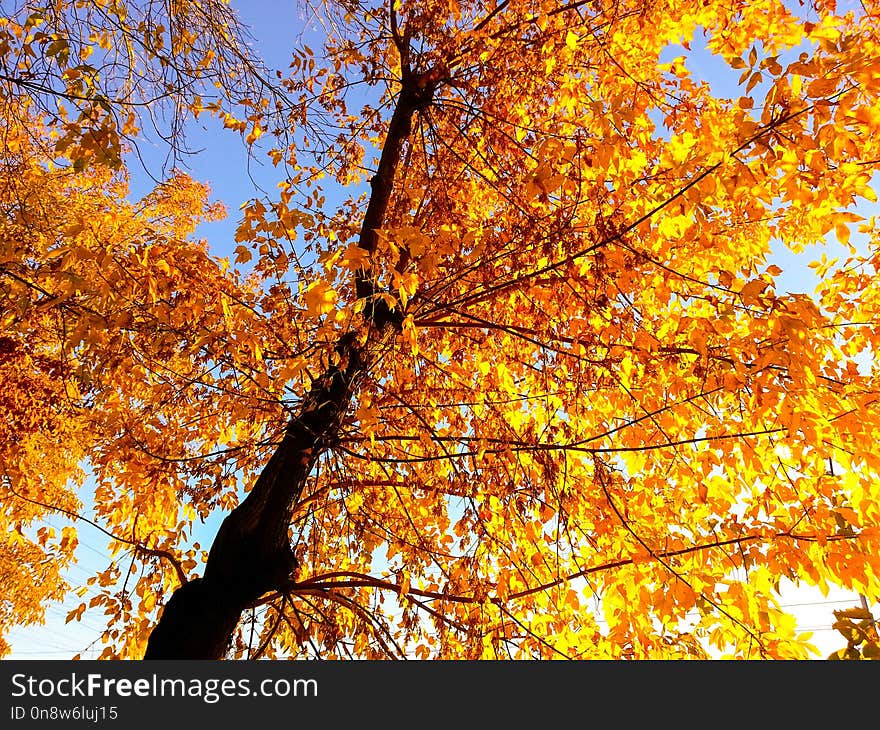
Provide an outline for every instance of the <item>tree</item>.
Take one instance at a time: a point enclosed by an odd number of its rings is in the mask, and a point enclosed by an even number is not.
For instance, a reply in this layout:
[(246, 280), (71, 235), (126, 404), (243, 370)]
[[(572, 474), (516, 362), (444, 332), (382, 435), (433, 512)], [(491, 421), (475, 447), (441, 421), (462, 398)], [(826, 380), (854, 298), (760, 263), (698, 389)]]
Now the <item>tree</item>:
[[(330, 656), (335, 657), (803, 657), (810, 646), (780, 602), (781, 582), (846, 586), (876, 602), (880, 594), (877, 366), (875, 356), (877, 225), (862, 215), (880, 159), (880, 76), (875, 68), (880, 10), (872, 1), (847, 12), (828, 1), (807, 5), (562, 1), (323, 3), (324, 50), (295, 49), (290, 76), (269, 74), (249, 54), (244, 32), (223, 1), (26, 5), (3, 20), (0, 52), (5, 120), (2, 282), (5, 358), (17, 414), (1, 447), (5, 521), (35, 555), (70, 554), (75, 535), (34, 537), (31, 530), (48, 511), (78, 512), (74, 491), (56, 486), (87, 467), (96, 485), (94, 521), (109, 533), (120, 559), (93, 581), (102, 591), (92, 602), (109, 616), (106, 657)], [(146, 122), (177, 146), (187, 115), (212, 114), (257, 150), (263, 142), (280, 178), (278, 197), (250, 201), (237, 231), (234, 265), (192, 237), (201, 217), (214, 215), (205, 188), (177, 171), (141, 202), (127, 201), (123, 160)], [(783, 292), (771, 252), (785, 247), (797, 254), (819, 247), (817, 293)], [(742, 74), (734, 99), (697, 77), (691, 45), (703, 44), (718, 64)], [(25, 599), (5, 598), (15, 620), (29, 620), (64, 588), (54, 571)], [(216, 511), (227, 513), (207, 555), (192, 538), (195, 523)], [(821, 250), (830, 238), (846, 248), (846, 260), (829, 260)]]
[(833, 628), (843, 635), (847, 642), (847, 646), (832, 653), (827, 659), (844, 659), (849, 660), (876, 659), (880, 658), (880, 641), (878, 641), (878, 623), (869, 609), (863, 605), (857, 608), (834, 611), (835, 621)]

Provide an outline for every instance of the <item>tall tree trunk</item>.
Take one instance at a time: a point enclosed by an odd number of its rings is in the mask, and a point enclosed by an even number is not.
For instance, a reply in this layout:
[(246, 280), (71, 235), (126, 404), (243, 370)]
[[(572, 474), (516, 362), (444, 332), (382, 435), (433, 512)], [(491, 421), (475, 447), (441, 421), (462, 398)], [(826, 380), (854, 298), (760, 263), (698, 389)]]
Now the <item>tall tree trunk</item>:
[[(171, 596), (149, 638), (144, 659), (219, 659), (225, 656), (241, 614), (256, 599), (288, 582), (296, 567), (288, 536), (291, 515), (316, 460), (338, 437), (341, 421), (352, 399), (358, 378), (368, 366), (370, 345), (390, 325), (399, 330), (403, 315), (378, 296), (375, 285), (367, 271), (360, 271), (356, 283), (357, 296), (366, 300), (364, 319), (371, 332), (365, 344), (359, 344), (355, 331), (344, 334), (336, 344), (336, 359), (316, 381), (287, 426), (284, 438), (259, 476), (249, 495), (225, 518), (212, 545), (203, 576), (181, 586)], [(435, 70), (413, 76), (404, 66), (403, 83), (389, 127), (359, 237), (359, 245), (371, 254), (377, 246), (376, 230), (384, 223), (403, 146), (411, 131), (413, 114), (431, 100), (441, 75)]]

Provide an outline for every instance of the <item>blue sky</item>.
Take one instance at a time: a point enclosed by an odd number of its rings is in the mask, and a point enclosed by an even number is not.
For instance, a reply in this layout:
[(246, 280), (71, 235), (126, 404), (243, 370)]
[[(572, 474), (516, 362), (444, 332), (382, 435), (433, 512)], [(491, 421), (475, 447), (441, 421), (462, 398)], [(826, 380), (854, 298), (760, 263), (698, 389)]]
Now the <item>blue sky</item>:
[[(230, 256), (235, 245), (233, 239), (235, 228), (240, 218), (239, 209), (242, 204), (255, 197), (274, 196), (280, 173), (267, 158), (256, 155), (248, 157), (242, 137), (223, 129), (219, 119), (205, 115), (189, 123), (186, 130), (186, 146), (195, 153), (184, 157), (176, 164), (195, 179), (210, 184), (213, 200), (221, 200), (227, 207), (227, 218), (219, 222), (204, 224), (197, 234), (207, 239), (218, 256)], [(270, 0), (239, 0), (232, 3), (247, 26), (251, 28), (252, 45), (270, 69), (287, 70), (292, 56), (291, 50), (304, 32), (315, 33), (314, 24), (306, 22), (298, 2), (281, 3)], [(131, 177), (131, 196), (136, 199), (149, 192), (155, 184), (155, 179), (168, 172), (168, 149), (164, 142), (148, 140), (139, 144), (138, 152), (142, 162), (133, 155), (128, 158)]]

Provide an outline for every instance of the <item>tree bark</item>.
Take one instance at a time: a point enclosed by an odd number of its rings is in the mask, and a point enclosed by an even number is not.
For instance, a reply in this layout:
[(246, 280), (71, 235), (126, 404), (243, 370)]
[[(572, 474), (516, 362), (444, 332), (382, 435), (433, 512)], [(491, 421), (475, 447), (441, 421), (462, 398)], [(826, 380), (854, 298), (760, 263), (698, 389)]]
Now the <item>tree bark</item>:
[[(288, 536), (291, 515), (316, 460), (338, 437), (341, 421), (351, 401), (358, 378), (368, 366), (370, 337), (360, 345), (354, 330), (342, 336), (336, 346), (336, 359), (316, 381), (288, 425), (283, 439), (261, 473), (249, 495), (224, 520), (211, 547), (204, 575), (183, 585), (172, 594), (148, 640), (145, 659), (222, 659), (225, 655), (242, 612), (264, 593), (281, 589), (297, 569)], [(391, 120), (359, 236), (359, 246), (372, 254), (377, 244), (376, 231), (385, 221), (403, 146), (411, 132), (413, 114), (430, 100), (440, 79), (435, 71), (412, 76), (405, 67), (402, 86)], [(371, 334), (381, 335), (389, 325), (399, 330), (403, 315), (377, 295), (375, 284), (366, 270), (357, 273), (356, 294), (365, 301), (364, 320)]]

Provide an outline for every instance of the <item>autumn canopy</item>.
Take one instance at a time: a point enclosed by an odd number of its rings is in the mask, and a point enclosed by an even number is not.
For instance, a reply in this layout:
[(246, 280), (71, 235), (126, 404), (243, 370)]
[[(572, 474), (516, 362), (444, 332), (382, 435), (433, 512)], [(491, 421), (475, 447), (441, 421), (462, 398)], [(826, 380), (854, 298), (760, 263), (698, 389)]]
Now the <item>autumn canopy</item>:
[[(103, 530), (115, 560), (89, 580), (90, 593), (68, 618), (106, 620), (103, 657), (624, 658), (807, 658), (812, 649), (779, 598), (786, 585), (844, 586), (871, 603), (880, 600), (880, 373), (877, 362), (880, 242), (875, 218), (880, 154), (880, 4), (759, 0), (498, 0), (330, 0), (301, 8), (303, 27), (290, 27), (290, 66), (276, 73), (259, 62), (259, 46), (224, 0), (4, 0), (0, 28), (0, 505), (0, 632), (40, 620), (51, 601), (78, 602), (63, 580), (84, 517)], [(171, 166), (144, 198), (128, 194), (140, 144), (162, 139), (172, 159), (200, 145), (192, 120), (240, 139), (276, 172), (277, 188), (243, 206), (234, 240), (201, 240), (199, 224), (225, 215), (204, 185)], [(214, 514), (224, 519), (206, 540), (203, 521)]]

